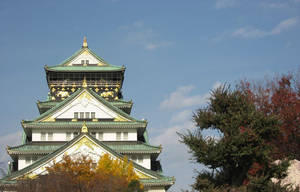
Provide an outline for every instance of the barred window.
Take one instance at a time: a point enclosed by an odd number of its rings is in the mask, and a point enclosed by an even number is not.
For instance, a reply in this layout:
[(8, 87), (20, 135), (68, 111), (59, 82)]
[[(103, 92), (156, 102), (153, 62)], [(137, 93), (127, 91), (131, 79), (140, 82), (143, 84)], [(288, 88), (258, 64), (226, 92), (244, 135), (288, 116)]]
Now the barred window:
[(53, 139), (53, 134), (54, 133), (50, 132), (48, 134), (48, 141), (52, 141)]
[(71, 140), (71, 132), (67, 132), (66, 135), (66, 139), (67, 141)]
[(41, 132), (41, 141), (46, 141), (46, 133), (45, 132)]
[(80, 112), (80, 119), (83, 119), (84, 117), (84, 112)]
[(98, 139), (101, 141), (103, 141), (103, 132), (99, 132), (98, 135)]
[(121, 132), (117, 132), (116, 135), (116, 140), (119, 141), (121, 140)]
[(92, 119), (95, 118), (95, 112), (91, 112), (91, 117)]
[(140, 155), (138, 157), (138, 163), (143, 163), (143, 157), (144, 156)]
[(123, 135), (123, 140), (128, 140), (128, 132), (124, 132)]

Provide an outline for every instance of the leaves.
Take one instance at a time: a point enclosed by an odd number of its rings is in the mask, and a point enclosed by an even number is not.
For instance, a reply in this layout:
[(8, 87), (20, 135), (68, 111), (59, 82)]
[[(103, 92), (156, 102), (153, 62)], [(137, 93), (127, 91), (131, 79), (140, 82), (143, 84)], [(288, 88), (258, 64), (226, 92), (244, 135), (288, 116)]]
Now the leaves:
[(83, 191), (96, 192), (130, 192), (134, 191), (139, 192), (143, 192), (143, 187), (139, 182), (132, 163), (128, 161), (127, 156), (122, 159), (114, 159), (107, 154), (103, 154), (96, 165), (91, 159), (86, 156), (82, 156), (76, 159), (72, 159), (69, 155), (64, 156), (62, 161), (53, 165), (53, 166), (46, 168), (48, 174), (44, 175), (41, 175), (34, 179), (24, 178), (18, 182), (17, 191), (27, 192), (32, 191), (43, 191), (47, 192), (58, 191), (56, 192), (71, 191), (79, 192)]
[[(205, 165), (211, 169), (211, 173), (204, 172), (200, 172), (194, 185), (194, 189), (201, 191), (215, 191), (222, 188), (235, 187), (250, 186), (252, 179), (259, 180), (258, 188), (263, 183), (266, 187), (269, 181), (276, 173), (272, 170), (279, 167), (271, 164), (272, 160), (270, 156), (272, 149), (270, 142), (276, 138), (279, 133), (279, 122), (276, 116), (272, 114), (267, 114), (257, 109), (249, 94), (238, 89), (231, 90), (229, 86), (224, 86), (212, 91), (208, 107), (198, 109), (194, 115), (193, 119), (198, 128), (193, 132), (189, 131), (185, 134), (179, 134), (182, 143), (186, 144), (189, 148), (193, 156), (194, 160)], [(208, 138), (204, 138), (201, 131), (212, 128), (222, 133), (222, 137), (218, 139)]]

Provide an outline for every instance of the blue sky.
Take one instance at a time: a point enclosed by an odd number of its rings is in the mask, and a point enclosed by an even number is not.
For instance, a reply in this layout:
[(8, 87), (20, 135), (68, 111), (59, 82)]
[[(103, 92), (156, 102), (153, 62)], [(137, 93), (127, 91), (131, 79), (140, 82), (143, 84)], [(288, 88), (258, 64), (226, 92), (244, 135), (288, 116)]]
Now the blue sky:
[(176, 131), (183, 132), (194, 125), (191, 121), (192, 111), (204, 105), (211, 89), (223, 83), (234, 83), (244, 78), (253, 79), (263, 79), (266, 75), (270, 76), (291, 71), (299, 70), (300, 60), (300, 0), (191, 0), (187, 1), (171, 0), (160, 1), (133, 0), (63, 1), (35, 1), (1, 0), (0, 5), (0, 48), (1, 64), (0, 77), (1, 95), (0, 162), (8, 159), (4, 154), (4, 146), (18, 143), (21, 127), (19, 122), (23, 119), (32, 119), (39, 114), (35, 104), (36, 100), (45, 100), (48, 90), (43, 65), (56, 65), (71, 55), (81, 47), (83, 36), (87, 36), (89, 47), (108, 62), (115, 65), (123, 65), (127, 66), (123, 91), (125, 98), (134, 101), (133, 117), (149, 119), (148, 130), (152, 144), (163, 144), (164, 150), (160, 157), (166, 175), (175, 176), (177, 181), (172, 190), (177, 191), (182, 188), (187, 189), (193, 181), (194, 169), (201, 169), (201, 166), (190, 163), (186, 147), (179, 143)]

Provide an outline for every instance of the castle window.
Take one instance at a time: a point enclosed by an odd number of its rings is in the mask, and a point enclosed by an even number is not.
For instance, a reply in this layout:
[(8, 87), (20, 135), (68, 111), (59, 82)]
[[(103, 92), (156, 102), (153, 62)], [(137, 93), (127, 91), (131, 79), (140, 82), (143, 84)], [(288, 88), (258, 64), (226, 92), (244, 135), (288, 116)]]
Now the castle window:
[(124, 132), (123, 134), (123, 138), (124, 140), (128, 140), (128, 132)]
[(88, 119), (90, 118), (90, 112), (85, 112), (85, 118)]
[(121, 132), (117, 132), (116, 135), (116, 140), (119, 141), (121, 140)]
[(89, 60), (86, 60), (86, 64), (89, 64)]
[(144, 156), (140, 155), (138, 157), (138, 163), (143, 163), (143, 157)]
[(84, 64), (84, 60), (81, 60), (81, 64), (83, 65)]
[(131, 158), (131, 160), (136, 162), (137, 160), (137, 156), (133, 155)]
[(30, 164), (31, 162), (31, 157), (25, 157), (25, 162), (26, 164)]
[(53, 139), (53, 134), (54, 133), (50, 132), (48, 134), (48, 141), (52, 141)]
[(91, 117), (92, 119), (95, 118), (95, 112), (91, 112)]
[(74, 112), (74, 118), (77, 119), (78, 119), (78, 112)]
[(67, 132), (66, 135), (66, 139), (67, 141), (71, 140), (71, 132)]
[(98, 135), (98, 139), (101, 141), (103, 141), (103, 132), (99, 132)]
[(96, 139), (96, 132), (91, 132), (91, 136), (95, 137)]
[(80, 112), (80, 119), (83, 119), (84, 117), (84, 112)]
[(46, 139), (46, 133), (45, 132), (41, 132), (41, 141), (45, 141)]
[(73, 137), (76, 137), (78, 134), (78, 132), (73, 132)]

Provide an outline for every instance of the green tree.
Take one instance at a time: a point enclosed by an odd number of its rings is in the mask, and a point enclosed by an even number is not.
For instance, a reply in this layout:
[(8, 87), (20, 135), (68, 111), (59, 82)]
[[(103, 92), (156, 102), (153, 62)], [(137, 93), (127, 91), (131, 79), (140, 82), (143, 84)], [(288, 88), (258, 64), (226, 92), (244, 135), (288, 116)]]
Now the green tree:
[[(197, 127), (194, 131), (188, 130), (187, 133), (179, 133), (182, 143), (187, 145), (195, 161), (208, 167), (211, 170), (200, 172), (195, 181), (193, 188), (199, 191), (234, 191), (233, 189), (240, 191), (270, 191), (271, 184), (270, 179), (274, 177), (282, 177), (288, 165), (285, 161), (277, 166), (271, 162), (275, 160), (271, 158), (270, 153), (272, 150), (270, 143), (279, 134), (279, 122), (276, 116), (265, 114), (257, 109), (247, 94), (236, 89), (232, 90), (228, 86), (224, 86), (212, 91), (208, 106), (199, 109), (194, 113), (193, 120)], [(203, 130), (212, 129), (217, 131), (221, 134), (219, 138), (207, 137), (203, 136)]]

